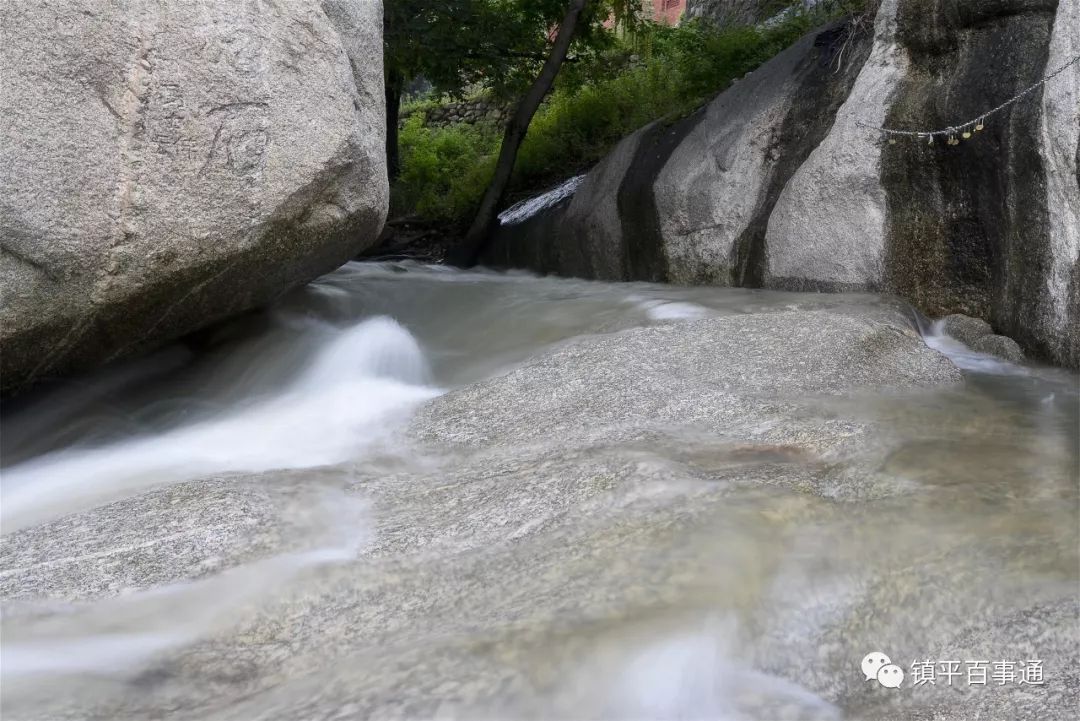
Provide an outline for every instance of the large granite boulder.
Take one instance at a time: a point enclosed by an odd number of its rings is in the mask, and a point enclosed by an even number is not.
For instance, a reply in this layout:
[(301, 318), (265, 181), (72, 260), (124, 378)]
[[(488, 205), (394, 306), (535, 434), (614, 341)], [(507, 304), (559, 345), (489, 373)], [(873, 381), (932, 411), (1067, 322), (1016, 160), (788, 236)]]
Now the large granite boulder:
[(1, 321), (4, 391), (18, 388), (34, 380), (110, 360), (267, 302), (283, 291), (335, 268), (377, 238), (385, 217), (388, 191), (384, 160), (381, 9), (379, 0), (298, 0), (285, 3), (73, 0), (61, 3), (30, 0), (5, 6), (0, 58), (4, 87), (0, 102), (0, 276), (4, 289)]
[(547, 267), (527, 266), (536, 270), (609, 280), (638, 279), (683, 283), (760, 284), (761, 247), (769, 210), (789, 177), (828, 130), (834, 110), (844, 99), (855, 76), (850, 65), (837, 74), (828, 67), (831, 54), (846, 43), (855, 43), (851, 53), (863, 57), (869, 44), (852, 36), (848, 27), (842, 24), (804, 38), (695, 113), (671, 123), (656, 122), (627, 137), (585, 177), (555, 229), (536, 220), (498, 228), (484, 261), (501, 265), (505, 258), (526, 257), (530, 253), (517, 247), (524, 245), (555, 246), (547, 253)]
[(673, 123), (655, 123), (631, 135), (588, 175), (559, 222), (534, 235), (527, 226), (499, 229), (489, 261), (542, 255), (537, 251), (505, 250), (516, 244), (555, 246), (542, 270), (581, 276), (827, 291), (862, 290), (896, 292), (934, 316), (959, 312), (988, 319), (996, 330), (1017, 339), (1031, 356), (1074, 367), (1080, 366), (1080, 190), (1077, 161), (1080, 150), (1080, 62), (985, 120), (985, 128), (953, 146), (941, 138), (888, 138), (874, 128), (936, 130), (977, 118), (1080, 56), (1080, 10), (1076, 3), (1051, 0), (984, 0), (929, 3), (918, 0), (881, 0), (873, 13), (814, 32), (730, 88), (697, 113)]

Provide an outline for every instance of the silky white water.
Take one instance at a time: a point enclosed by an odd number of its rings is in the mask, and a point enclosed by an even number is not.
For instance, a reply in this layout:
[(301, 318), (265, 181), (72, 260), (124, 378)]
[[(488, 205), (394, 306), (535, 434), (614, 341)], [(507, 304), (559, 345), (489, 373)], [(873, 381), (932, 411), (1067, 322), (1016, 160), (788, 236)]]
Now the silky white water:
[[(22, 555), (0, 570), (5, 596), (1, 674), (5, 717), (30, 718), (53, 705), (69, 716), (151, 718), (157, 708), (174, 708), (176, 718), (303, 718), (302, 700), (334, 688), (356, 689), (388, 672), (387, 656), (420, 669), (445, 657), (448, 669), (513, 667), (535, 681), (528, 690), (511, 683), (473, 703), (442, 708), (447, 717), (750, 719), (781, 710), (791, 718), (842, 719), (846, 713), (781, 670), (801, 639), (839, 622), (878, 571), (919, 552), (921, 538), (940, 538), (957, 569), (980, 568), (970, 584), (980, 598), (1033, 597), (1076, 579), (1067, 568), (1075, 560), (1078, 399), (1075, 374), (1034, 366), (1018, 367), (971, 352), (927, 325), (926, 341), (966, 371), (965, 387), (890, 396), (833, 399), (827, 412), (874, 418), (895, 436), (883, 468), (898, 484), (920, 489), (912, 497), (848, 511), (795, 494), (749, 493), (732, 498), (700, 536), (618, 542), (637, 549), (625, 572), (626, 583), (651, 565), (686, 567), (667, 599), (605, 616), (602, 603), (575, 596), (624, 561), (598, 553), (594, 561), (567, 565), (564, 578), (531, 579), (536, 554), (624, 528), (594, 531), (584, 510), (538, 549), (513, 544), (535, 528), (510, 529), (486, 550), (522, 576), (491, 598), (533, 585), (568, 594), (555, 617), (526, 623), (472, 586), (454, 541), (461, 528), (436, 526), (442, 536), (388, 561), (379, 554), (390, 539), (418, 534), (421, 520), (438, 517), (455, 499), (438, 496), (442, 459), (402, 442), (400, 434), (421, 404), (449, 390), (498, 375), (552, 347), (584, 336), (724, 314), (879, 304), (880, 298), (592, 282), (395, 263), (351, 264), (288, 296), (275, 306), (142, 358), (8, 400), (3, 409), (0, 519), (6, 545), (44, 523), (63, 532), (93, 509), (111, 509), (91, 532), (137, 556), (145, 545), (147, 569), (104, 567), (115, 547), (90, 544), (55, 556), (59, 579), (87, 576), (83, 596), (20, 586)], [(368, 587), (402, 594), (402, 605), (432, 603), (431, 626), (387, 628), (388, 640), (351, 638), (352, 656), (332, 660), (318, 639), (339, 639), (350, 630), (336, 620), (364, 614), (380, 597), (363, 597)], [(661, 443), (601, 449), (660, 476), (687, 461), (736, 465), (748, 462), (688, 433)], [(1003, 533), (1038, 540), (1042, 563), (1005, 564), (983, 571), (968, 542), (996, 543)], [(244, 658), (228, 659), (213, 643), (236, 634), (273, 649), (275, 675), (248, 678)], [(154, 513), (177, 528), (150, 540), (125, 537), (127, 513)], [(140, 575), (160, 573), (159, 557), (184, 567), (165, 586), (149, 583)], [(658, 482), (621, 501), (629, 507), (675, 491)], [(410, 499), (400, 507), (368, 497), (373, 484)], [(442, 584), (449, 590), (429, 601), (422, 590)], [(216, 549), (213, 556), (188, 555), (202, 543)], [(487, 459), (487, 467), (515, 461), (511, 454)], [(200, 502), (208, 488), (221, 497), (214, 505)], [(199, 681), (201, 667), (227, 669)], [(962, 615), (960, 602), (934, 612)], [(996, 420), (984, 429), (977, 424), (990, 409)], [(764, 604), (773, 611), (766, 623), (756, 616)], [(122, 579), (99, 588), (97, 576)], [(140, 498), (160, 499), (140, 512)], [(243, 534), (229, 525), (245, 517)], [(413, 592), (392, 590), (416, 582)]]
[(231, 408), (198, 421), (100, 447), (54, 451), (5, 469), (2, 521), (7, 531), (94, 503), (99, 503), (146, 486), (228, 471), (260, 471), (278, 468), (303, 468), (341, 462), (362, 454), (364, 446), (376, 441), (390, 422), (417, 404), (438, 394), (437, 389), (426, 384), (428, 375), (423, 355), (412, 336), (391, 319), (380, 316), (343, 329), (309, 328), (300, 323), (302, 339), (320, 344), (296, 374), (272, 393), (251, 397)]

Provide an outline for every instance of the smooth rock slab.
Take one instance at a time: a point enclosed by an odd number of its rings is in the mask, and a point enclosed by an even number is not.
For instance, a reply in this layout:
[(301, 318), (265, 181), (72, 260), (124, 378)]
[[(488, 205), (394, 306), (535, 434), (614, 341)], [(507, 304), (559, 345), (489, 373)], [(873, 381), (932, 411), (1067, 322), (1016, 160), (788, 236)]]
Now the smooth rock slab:
[[(894, 654), (1009, 653), (1012, 644), (1072, 664), (1078, 644), (1067, 599), (1075, 594), (1076, 532), (1071, 518), (1075, 483), (1044, 455), (1038, 493), (986, 495), (985, 466), (953, 479), (947, 461), (965, 438), (1009, 438), (1029, 450), (1039, 430), (1020, 428), (988, 399), (974, 393), (954, 419), (940, 413), (941, 395), (958, 390), (959, 371), (922, 343), (898, 308), (757, 313), (589, 337), (429, 403), (411, 426), (406, 452), (330, 468), (196, 482), (95, 509), (16, 534), (24, 608), (42, 599), (79, 598), (73, 609), (32, 609), (17, 619), (23, 638), (66, 621), (83, 633), (109, 609), (145, 608), (155, 598), (112, 598), (107, 588), (83, 595), (84, 581), (53, 562), (77, 551), (116, 551), (169, 534), (192, 516), (247, 530), (253, 517), (268, 533), (236, 533), (238, 552), (224, 559), (225, 571), (205, 579), (189, 572), (201, 558), (221, 554), (213, 533), (191, 548), (149, 543), (159, 558), (137, 564), (199, 579), (191, 590), (217, 614), (208, 631), (148, 658), (128, 674), (43, 688), (5, 687), (5, 718), (140, 719), (457, 718), (524, 719), (701, 716), (704, 703), (722, 703), (750, 718), (906, 718), (946, 718), (956, 702), (948, 695), (900, 698), (876, 695), (857, 673), (858, 655), (885, 641)], [(243, 594), (208, 594), (232, 573), (292, 551), (293, 497), (315, 487), (346, 488), (341, 500), (368, 499), (371, 520), (344, 526), (366, 540), (335, 562), (295, 572), (286, 585), (273, 575)], [(1020, 708), (1035, 718), (1067, 719), (1075, 674), (1065, 668), (1041, 696), (995, 695), (969, 699), (1005, 718)], [(705, 696), (632, 673), (636, 665), (709, 681)], [(945, 449), (933, 472), (912, 478), (909, 463), (926, 455), (927, 434)], [(663, 715), (647, 702), (650, 688), (665, 702)], [(878, 392), (877, 404), (857, 403), (858, 394)], [(1023, 471), (1023, 452), (1009, 453)], [(168, 572), (147, 579), (169, 584)]]
[(859, 388), (910, 388), (959, 382), (960, 373), (947, 358), (928, 348), (897, 310), (890, 320), (831, 311), (800, 311), (740, 315), (641, 329), (590, 339), (557, 351), (494, 380), (461, 389), (433, 401), (419, 412), (413, 426), (422, 438), (468, 445), (529, 441), (538, 437), (592, 434), (609, 427), (697, 424), (720, 431), (769, 399), (839, 393)]

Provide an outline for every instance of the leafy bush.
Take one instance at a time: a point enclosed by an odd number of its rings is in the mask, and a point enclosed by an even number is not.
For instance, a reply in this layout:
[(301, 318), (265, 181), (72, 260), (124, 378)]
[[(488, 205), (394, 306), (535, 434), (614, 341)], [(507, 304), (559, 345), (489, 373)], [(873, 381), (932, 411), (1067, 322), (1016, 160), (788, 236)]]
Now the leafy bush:
[[(652, 121), (685, 115), (773, 56), (825, 19), (820, 13), (793, 12), (769, 26), (718, 29), (696, 20), (673, 27), (649, 24), (613, 52), (565, 70), (555, 90), (534, 117), (517, 159), (511, 193), (522, 197), (582, 171), (601, 159), (621, 138)], [(395, 212), (414, 212), (425, 219), (462, 224), (468, 223), (493, 171), (502, 129), (484, 124), (424, 128), (421, 113), (410, 116), (401, 132), (402, 175), (393, 192)], [(852, 0), (843, 0), (843, 14), (850, 13)]]
[(424, 128), (424, 113), (414, 113), (405, 122), (400, 131), (401, 157), (401, 175), (392, 192), (392, 210), (395, 214), (414, 213), (425, 219), (446, 222), (455, 222), (466, 218), (472, 213), (492, 174), (499, 143), (498, 129), (488, 125), (455, 124), (436, 128)]
[(517, 158), (514, 187), (527, 192), (557, 181), (582, 170), (599, 160), (623, 137), (644, 125), (671, 112), (681, 99), (678, 73), (669, 63), (649, 62), (609, 79), (585, 85), (573, 91), (556, 90), (534, 118)]

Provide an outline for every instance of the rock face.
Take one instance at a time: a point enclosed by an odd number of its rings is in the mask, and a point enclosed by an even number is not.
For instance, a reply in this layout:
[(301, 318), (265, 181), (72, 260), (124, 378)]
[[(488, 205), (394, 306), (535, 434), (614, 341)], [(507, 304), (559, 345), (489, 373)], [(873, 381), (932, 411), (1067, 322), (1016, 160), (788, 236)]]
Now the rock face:
[(982, 353), (986, 353), (1011, 362), (1019, 363), (1024, 360), (1023, 352), (1015, 341), (1005, 336), (991, 334), (982, 336), (971, 345), (972, 349)]
[(4, 288), (2, 312), (3, 389), (11, 390), (39, 378), (107, 361), (267, 302), (285, 289), (329, 271), (375, 240), (385, 218), (387, 199), (381, 59), (381, 3), (376, 0), (300, 0), (286, 3), (174, 2), (82, 0), (60, 3), (31, 0), (6, 7), (0, 53), (2, 134), (0, 138), (0, 275)]
[(968, 346), (972, 347), (977, 340), (993, 333), (992, 327), (986, 321), (961, 314), (951, 314), (942, 319), (943, 329), (945, 333)]
[(887, 105), (907, 67), (906, 54), (896, 43), (896, 15), (898, 0), (883, 0), (878, 14), (871, 50), (844, 101), (833, 117), (831, 129), (785, 185), (770, 214), (765, 239), (764, 285), (771, 287), (838, 289), (851, 288), (880, 289), (883, 281), (886, 220), (886, 194), (878, 180), (882, 149), (878, 137), (866, 132), (859, 123), (880, 127), (885, 118)]
[[(715, 433), (729, 433), (741, 423), (749, 427), (761, 422), (758, 413), (774, 414), (778, 397), (845, 393), (857, 388), (893, 388), (932, 387), (961, 381), (958, 371), (945, 357), (927, 348), (896, 310), (885, 311), (882, 318), (822, 310), (748, 314), (634, 330), (593, 339), (552, 353), (509, 374), (447, 394), (422, 409), (414, 423), (421, 438), (465, 446), (524, 443), (535, 437), (566, 437), (610, 440), (612, 432), (623, 433), (630, 427), (651, 428), (692, 423)], [(782, 443), (773, 430), (765, 431), (768, 442)], [(790, 432), (799, 425), (795, 422), (779, 433)]]
[(671, 124), (654, 124), (630, 136), (590, 173), (563, 217), (540, 237), (523, 228), (501, 230), (496, 240), (503, 256), (539, 256), (539, 251), (505, 250), (508, 245), (546, 245), (544, 270), (582, 276), (825, 291), (866, 290), (898, 293), (934, 317), (959, 312), (988, 319), (996, 330), (1017, 339), (1033, 357), (1080, 368), (1080, 183), (1076, 161), (1080, 153), (1080, 63), (1076, 63), (985, 121), (985, 128), (957, 144), (904, 137), (891, 144), (875, 127), (932, 131), (977, 118), (1080, 56), (1080, 7), (1056, 0), (954, 1), (881, 0), (867, 17), (827, 27), (808, 36), (723, 93), (696, 114)]
[(402, 124), (416, 112), (423, 113), (423, 123), (425, 127), (441, 127), (456, 123), (475, 124), (482, 121), (503, 125), (512, 111), (512, 107), (488, 97), (480, 97), (466, 100), (448, 102), (423, 110), (403, 110), (401, 120)]
[[(686, 17), (692, 19), (700, 19), (719, 26), (746, 25), (762, 21), (792, 4), (781, 0), (688, 0), (686, 7)], [(814, 4), (811, 0), (807, 0), (804, 4), (809, 5)]]

